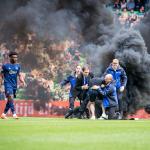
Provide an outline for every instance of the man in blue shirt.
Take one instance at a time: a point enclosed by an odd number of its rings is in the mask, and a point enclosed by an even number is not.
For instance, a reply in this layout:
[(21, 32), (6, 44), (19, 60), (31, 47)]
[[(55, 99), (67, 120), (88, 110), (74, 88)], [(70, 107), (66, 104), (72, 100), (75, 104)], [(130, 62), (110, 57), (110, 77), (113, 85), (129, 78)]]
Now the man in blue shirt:
[(78, 65), (75, 70), (75, 71), (73, 75), (69, 75), (65, 80), (61, 82), (61, 85), (62, 87), (66, 85), (66, 84), (70, 84), (71, 86), (69, 94), (69, 110), (65, 116), (65, 118), (66, 118), (70, 117), (73, 113), (74, 107), (74, 102), (77, 96), (77, 94), (73, 91), (75, 90), (76, 80), (79, 75), (80, 75), (81, 71), (82, 71), (81, 66)]
[(4, 64), (2, 67), (1, 76), (4, 82), (5, 94), (7, 98), (8, 101), (7, 102), (6, 106), (4, 110), (4, 112), (1, 116), (2, 119), (7, 119), (6, 115), (9, 109), (11, 109), (12, 114), (14, 119), (18, 119), (18, 118), (15, 111), (14, 102), (14, 98), (16, 97), (17, 83), (17, 78), (18, 76), (21, 84), (22, 82), (23, 86), (25, 86), (25, 82), (23, 77), (22, 76), (20, 72), (20, 64), (17, 63), (18, 58), (18, 54), (15, 52), (10, 52), (9, 56), (10, 60), (10, 63)]
[(119, 64), (119, 60), (117, 59), (113, 59), (112, 63), (110, 65), (106, 70), (104, 74), (104, 75), (109, 74), (111, 74), (113, 77), (114, 82), (115, 80), (116, 91), (117, 89), (117, 94), (119, 109), (120, 114), (119, 119), (122, 119), (123, 115), (122, 117), (123, 113), (122, 94), (126, 86), (127, 82), (127, 76), (125, 71)]

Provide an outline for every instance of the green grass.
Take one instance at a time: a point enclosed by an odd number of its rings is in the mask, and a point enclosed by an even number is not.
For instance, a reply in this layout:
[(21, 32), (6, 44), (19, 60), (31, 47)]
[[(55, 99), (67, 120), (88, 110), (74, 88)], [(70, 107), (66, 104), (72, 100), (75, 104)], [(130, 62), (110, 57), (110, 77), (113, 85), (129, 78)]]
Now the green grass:
[(14, 120), (10, 118), (9, 120), (0, 120), (0, 150), (117, 150), (121, 149), (122, 150), (150, 150), (150, 120), (136, 120), (117, 121), (95, 120), (81, 120), (73, 119), (69, 120), (61, 119), (39, 118), (22, 118), (19, 120)]

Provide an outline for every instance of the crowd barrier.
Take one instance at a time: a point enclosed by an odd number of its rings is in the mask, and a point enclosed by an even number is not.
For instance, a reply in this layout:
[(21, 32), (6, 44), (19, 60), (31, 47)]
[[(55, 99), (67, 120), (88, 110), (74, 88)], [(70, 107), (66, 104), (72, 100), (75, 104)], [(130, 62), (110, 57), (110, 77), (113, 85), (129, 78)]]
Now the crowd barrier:
[[(39, 101), (29, 100), (15, 100), (14, 102), (15, 104), (16, 114), (21, 117), (63, 117), (66, 112), (67, 112), (68, 108), (68, 101), (51, 101), (47, 103), (44, 104)], [(0, 114), (2, 114), (7, 101), (3, 100), (1, 100), (0, 103)], [(75, 106), (79, 106), (79, 102), (77, 100), (75, 103)], [(10, 110), (9, 109), (8, 116), (12, 115)]]
[[(16, 114), (21, 117), (64, 117), (64, 114), (67, 112), (69, 103), (67, 102), (69, 101), (51, 101), (47, 103), (40, 103), (40, 101), (28, 100), (16, 100), (14, 101), (16, 110)], [(136, 113), (132, 115), (128, 115), (129, 120), (130, 119), (133, 118), (146, 119), (150, 119), (150, 114), (147, 114), (144, 109), (141, 109), (136, 112)], [(2, 114), (7, 101), (3, 100), (0, 100), (0, 114)], [(76, 101), (75, 103), (75, 107), (80, 105), (79, 101)], [(12, 115), (10, 111), (9, 109), (8, 116), (10, 116)]]

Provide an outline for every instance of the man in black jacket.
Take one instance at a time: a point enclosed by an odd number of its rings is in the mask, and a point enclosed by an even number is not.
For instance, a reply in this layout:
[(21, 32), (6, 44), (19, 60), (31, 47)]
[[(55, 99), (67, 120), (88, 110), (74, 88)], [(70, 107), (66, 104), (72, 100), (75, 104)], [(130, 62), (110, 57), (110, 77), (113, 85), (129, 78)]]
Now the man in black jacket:
[[(82, 102), (83, 104), (86, 97), (89, 87), (90, 81), (94, 76), (90, 71), (90, 70), (88, 66), (84, 66), (82, 69), (82, 73), (78, 76), (76, 82), (75, 89), (74, 91), (80, 100), (80, 104), (82, 107)], [(88, 110), (85, 109), (87, 113), (88, 116)]]
[(89, 88), (90, 81), (94, 76), (90, 71), (88, 67), (89, 66), (86, 66), (82, 68), (82, 72), (77, 78), (75, 87), (75, 91), (73, 91), (79, 93), (76, 95), (80, 95), (80, 96), (81, 104), (82, 102), (85, 98), (87, 92)]

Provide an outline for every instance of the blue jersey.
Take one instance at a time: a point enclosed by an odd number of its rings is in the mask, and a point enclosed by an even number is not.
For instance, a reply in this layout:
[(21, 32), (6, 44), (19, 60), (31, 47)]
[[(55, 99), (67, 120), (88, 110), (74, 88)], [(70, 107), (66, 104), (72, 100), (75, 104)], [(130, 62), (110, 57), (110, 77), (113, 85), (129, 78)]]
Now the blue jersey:
[(18, 89), (17, 88), (17, 77), (20, 71), (20, 65), (19, 64), (15, 64), (7, 63), (8, 64), (4, 64), (2, 67), (2, 72), (4, 79), (4, 83), (5, 89), (8, 88)]
[(61, 82), (61, 86), (63, 86), (67, 84), (68, 83), (70, 83), (71, 87), (70, 90), (69, 97), (74, 97), (74, 89), (76, 84), (76, 80), (77, 78), (73, 75), (71, 75), (66, 78), (68, 79), (65, 79), (65, 80)]

